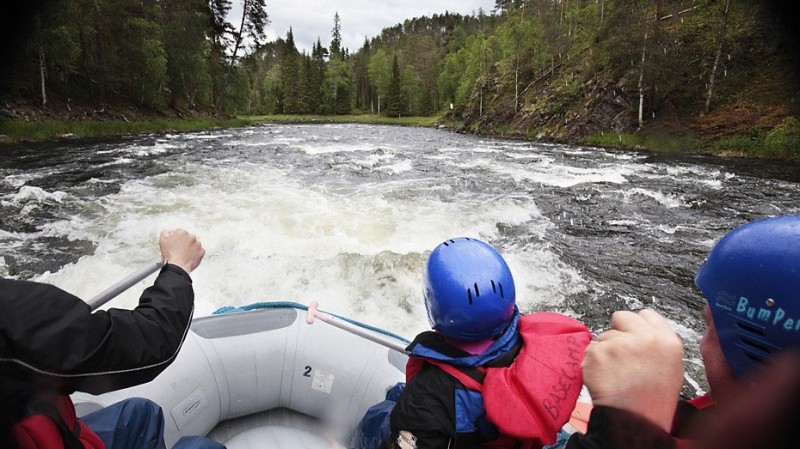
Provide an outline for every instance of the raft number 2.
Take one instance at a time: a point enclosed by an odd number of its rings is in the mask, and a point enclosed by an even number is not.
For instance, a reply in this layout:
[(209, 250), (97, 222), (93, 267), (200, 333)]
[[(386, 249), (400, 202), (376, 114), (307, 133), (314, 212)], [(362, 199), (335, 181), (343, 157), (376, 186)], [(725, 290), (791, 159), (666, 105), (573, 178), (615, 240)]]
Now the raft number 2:
[[(303, 368), (302, 376), (311, 378), (311, 388), (314, 390), (329, 394), (331, 393), (332, 388), (335, 378), (334, 374), (315, 369), (308, 365)], [(313, 376), (311, 375), (313, 370)]]

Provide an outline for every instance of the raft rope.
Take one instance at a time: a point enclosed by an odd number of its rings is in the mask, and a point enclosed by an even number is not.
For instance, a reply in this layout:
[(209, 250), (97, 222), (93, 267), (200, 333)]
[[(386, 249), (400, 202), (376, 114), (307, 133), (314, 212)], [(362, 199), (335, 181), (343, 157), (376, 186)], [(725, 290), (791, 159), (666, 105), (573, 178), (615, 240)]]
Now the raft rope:
[[(304, 310), (308, 311), (308, 306), (300, 303), (289, 301), (269, 301), (265, 302), (258, 302), (237, 307), (231, 306), (224, 306), (214, 311), (213, 315), (244, 312), (254, 310), (271, 309), (292, 308)], [(409, 344), (412, 342), (401, 336), (386, 330), (343, 316), (329, 312), (325, 312), (340, 319), (368, 330), (394, 338)]]

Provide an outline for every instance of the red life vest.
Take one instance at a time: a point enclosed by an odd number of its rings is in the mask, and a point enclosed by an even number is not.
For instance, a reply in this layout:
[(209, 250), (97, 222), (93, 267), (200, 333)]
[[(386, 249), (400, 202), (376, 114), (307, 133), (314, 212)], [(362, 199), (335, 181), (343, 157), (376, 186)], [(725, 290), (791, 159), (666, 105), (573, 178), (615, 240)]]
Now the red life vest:
[(505, 367), (488, 367), (464, 368), (433, 359), (418, 357), (409, 358), (406, 371), (407, 382), (420, 370), (425, 362), (433, 364), (455, 378), (467, 388), (481, 393), (488, 420), (499, 428), (500, 435), (497, 439), (485, 443), (495, 448), (513, 447), (521, 441), (523, 448), (541, 447), (555, 442), (558, 432), (570, 418), (583, 384), (581, 366), (585, 350), (591, 339), (591, 334), (584, 324), (564, 315), (547, 312), (540, 312), (519, 317), (519, 331), (524, 343), (513, 363)]
[(13, 435), (18, 443), (20, 449), (105, 449), (104, 443), (83, 421), (77, 418), (74, 405), (68, 396), (58, 396), (49, 401), (45, 401), (32, 407), (33, 413), (15, 425), (13, 429)]

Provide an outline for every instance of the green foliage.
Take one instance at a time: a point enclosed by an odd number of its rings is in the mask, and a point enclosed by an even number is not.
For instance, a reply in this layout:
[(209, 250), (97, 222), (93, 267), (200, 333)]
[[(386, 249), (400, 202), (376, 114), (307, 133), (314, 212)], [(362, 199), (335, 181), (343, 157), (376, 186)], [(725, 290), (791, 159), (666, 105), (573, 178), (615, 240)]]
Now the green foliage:
[(282, 71), (281, 66), (276, 64), (268, 71), (263, 83), (263, 93), (260, 111), (263, 113), (272, 114), (276, 114), (281, 112), (281, 107), (280, 96), (282, 91), (281, 74)]
[(678, 137), (663, 135), (645, 136), (642, 146), (645, 148), (665, 152), (674, 152), (678, 153), (697, 152), (701, 151), (702, 147), (702, 142), (694, 138), (688, 137)]
[(641, 137), (636, 135), (620, 133), (602, 133), (588, 136), (585, 140), (588, 145), (592, 145), (608, 147), (612, 147), (635, 148), (641, 146), (643, 142)]
[(160, 132), (180, 132), (201, 130), (222, 127), (238, 127), (250, 124), (251, 120), (238, 118), (221, 120), (204, 118), (194, 119), (176, 119), (129, 121), (67, 121), (53, 120), (34, 122), (29, 122), (18, 120), (10, 120), (0, 121), (0, 135), (4, 135), (12, 142), (17, 142), (24, 139), (38, 141), (67, 136), (74, 138), (95, 137)]
[(477, 89), (482, 91), (487, 81), (489, 71), (494, 63), (494, 52), (491, 39), (480, 33), (467, 38), (466, 45), (455, 53), (450, 55), (446, 58), (442, 72), (438, 79), (438, 85), (444, 99), (453, 101), (455, 108), (461, 110), (465, 108), (473, 94), (473, 91)]
[(768, 157), (785, 159), (800, 158), (800, 122), (794, 117), (790, 116), (769, 132), (764, 140), (764, 154)]
[(333, 114), (349, 114), (351, 109), (352, 90), (350, 69), (346, 61), (339, 59), (332, 59), (328, 64), (323, 85), (323, 101), (321, 108), (324, 113)]
[(157, 24), (140, 18), (131, 20), (130, 24), (131, 30), (131, 35), (135, 37), (136, 44), (129, 53), (131, 84), (138, 87), (140, 94), (139, 103), (156, 110), (162, 109), (165, 105), (165, 101), (161, 91), (167, 84), (167, 59), (161, 35), (161, 29)]
[(334, 16), (334, 25), (332, 31), (332, 38), (330, 46), (330, 55), (331, 59), (343, 59), (344, 54), (341, 46), (342, 42), (341, 33), (341, 20), (337, 10)]
[(658, 151), (671, 152), (695, 152), (701, 150), (701, 142), (695, 139), (688, 137), (674, 137), (658, 135), (652, 136), (648, 136), (620, 133), (602, 133), (589, 136), (585, 139), (585, 144), (606, 147), (631, 148), (645, 148)]
[(712, 150), (717, 153), (728, 154), (736, 154), (775, 159), (800, 159), (800, 121), (791, 116), (785, 119), (778, 125), (768, 132), (755, 127), (748, 136), (734, 136), (723, 139), (712, 146)]
[(311, 61), (311, 69), (309, 73), (308, 88), (311, 92), (309, 107), (309, 111), (313, 113), (321, 113), (322, 109), (323, 87), (325, 83), (326, 65), (325, 58), (329, 52), (321, 44), (319, 38), (312, 49)]
[(167, 59), (167, 74), (171, 105), (178, 108), (187, 107), (191, 109), (206, 107), (211, 104), (211, 76), (209, 64), (209, 56), (211, 52), (211, 45), (208, 39), (211, 33), (208, 24), (209, 20), (205, 12), (208, 6), (206, 0), (161, 0), (163, 22), (170, 26), (163, 26), (164, 45)]
[(458, 93), (458, 89), (461, 83), (461, 79), (466, 65), (466, 52), (460, 51), (448, 55), (444, 63), (443, 68), (437, 80), (437, 84), (440, 95), (444, 102), (449, 103), (458, 104), (460, 109), (464, 107), (465, 101), (459, 103), (457, 99)]
[(290, 28), (287, 34), (286, 45), (281, 66), (281, 79), (282, 91), (281, 96), (282, 100), (282, 112), (288, 114), (296, 114), (304, 111), (304, 107), (301, 95), (300, 60), (300, 56), (295, 47), (293, 37), (292, 28)]
[(424, 115), (424, 93), (421, 88), (422, 86), (422, 81), (413, 65), (406, 65), (402, 71), (400, 78), (401, 79), (400, 86), (401, 96), (402, 114), (416, 116)]
[[(542, 35), (541, 24), (531, 19), (525, 19), (517, 9), (507, 13), (507, 21), (499, 26), (494, 34), (500, 49), (500, 59), (497, 65), (502, 79), (507, 80), (516, 96), (520, 88), (521, 81), (520, 76), (540, 68), (546, 63), (544, 44), (540, 36)], [(515, 101), (516, 106), (519, 101)]]
[(369, 61), (368, 72), (370, 79), (374, 85), (377, 95), (377, 113), (381, 113), (387, 97), (391, 80), (391, 66), (385, 51), (379, 48), (372, 56)]
[(50, 71), (64, 75), (72, 74), (77, 68), (79, 63), (80, 47), (74, 32), (69, 26), (62, 24), (51, 30), (42, 30), (47, 33), (44, 38), (46, 58)]
[(418, 116), (388, 117), (383, 115), (369, 114), (333, 115), (292, 115), (278, 114), (276, 115), (252, 116), (243, 116), (238, 119), (245, 120), (249, 123), (286, 123), (290, 124), (307, 123), (319, 124), (322, 123), (352, 123), (382, 125), (428, 127), (433, 127), (437, 125), (441, 118), (440, 116), (426, 116), (422, 117)]
[(713, 153), (722, 154), (747, 155), (756, 156), (762, 153), (764, 148), (764, 141), (765, 135), (761, 132), (755, 132), (748, 136), (735, 136), (724, 138), (710, 146)]
[[(255, 114), (280, 112), (297, 116), (326, 113), (338, 116), (371, 110), (391, 116), (431, 115), (454, 108), (449, 120), (466, 119), (465, 129), (533, 136), (543, 134), (563, 138), (573, 132), (573, 120), (586, 113), (616, 114), (617, 124), (627, 128), (637, 114), (640, 88), (643, 95), (643, 135), (607, 133), (588, 137), (595, 144), (648, 147), (666, 150), (697, 149), (700, 145), (692, 139), (647, 136), (648, 120), (653, 124), (669, 114), (685, 126), (684, 116), (698, 117), (712, 86), (714, 90), (706, 118), (693, 124), (713, 128), (714, 139), (726, 107), (767, 107), (765, 117), (781, 116), (794, 92), (780, 84), (785, 37), (763, 21), (765, 7), (757, 3), (731, 0), (729, 14), (724, 13), (727, 1), (683, 1), (601, 0), (595, 1), (497, 0), (494, 15), (480, 11), (468, 16), (448, 13), (404, 20), (368, 40), (356, 54), (341, 46), (342, 26), (338, 11), (334, 17), (329, 52), (318, 39), (310, 54), (298, 52), (291, 34), (266, 43), (267, 5), (265, 0), (48, 0), (26, 24), (32, 39), (14, 47), (13, 56), (3, 64), (2, 71), (9, 74), (10, 99), (36, 105), (71, 104), (101, 110), (107, 107), (134, 107), (165, 112), (170, 109)], [(771, 130), (756, 130), (752, 135), (723, 138), (711, 146), (711, 150), (778, 158), (798, 158), (798, 120), (789, 118)], [(244, 13), (244, 22), (229, 23), (233, 1)], [(764, 103), (752, 98), (762, 93), (774, 96)]]
[(243, 69), (236, 67), (230, 77), (229, 83), (224, 96), (224, 103), (221, 105), (224, 111), (229, 111), (234, 114), (245, 114), (250, 113), (252, 104), (251, 101), (251, 90), (247, 72)]
[(391, 75), (387, 95), (387, 105), (385, 110), (385, 114), (390, 117), (400, 117), (403, 111), (401, 87), (401, 75), (399, 67), (397, 55), (396, 54), (393, 58)]

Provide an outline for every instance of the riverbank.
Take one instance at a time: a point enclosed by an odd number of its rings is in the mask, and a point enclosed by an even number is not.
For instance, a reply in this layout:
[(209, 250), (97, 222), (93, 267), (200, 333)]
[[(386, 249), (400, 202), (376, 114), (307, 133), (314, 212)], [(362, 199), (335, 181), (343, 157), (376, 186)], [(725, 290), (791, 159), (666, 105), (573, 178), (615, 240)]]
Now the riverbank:
[(228, 118), (199, 117), (193, 118), (149, 118), (133, 120), (124, 119), (96, 120), (74, 120), (52, 119), (33, 120), (13, 119), (0, 120), (0, 143), (13, 144), (17, 143), (49, 141), (63, 139), (88, 138), (129, 135), (145, 133), (170, 132), (186, 132), (220, 128), (242, 127), (262, 123), (347, 123), (380, 124), (402, 126), (436, 127), (439, 117), (404, 117), (394, 118), (377, 115), (346, 115), (328, 116), (306, 115), (265, 115), (261, 116), (240, 116)]
[(192, 118), (190, 119), (156, 119), (134, 120), (82, 121), (58, 120), (27, 121), (13, 119), (0, 121), (0, 143), (12, 144), (16, 143), (49, 141), (63, 139), (88, 138), (129, 135), (145, 133), (164, 132), (185, 132), (209, 129), (245, 126), (253, 123), (247, 119), (235, 118), (216, 119), (212, 118)]
[[(534, 137), (522, 137), (517, 133), (506, 133), (502, 130), (484, 130), (480, 132), (464, 129), (463, 124), (445, 115), (426, 117), (389, 117), (372, 114), (353, 115), (265, 115), (218, 118), (207, 116), (176, 118), (152, 118), (144, 116), (135, 119), (107, 117), (103, 119), (85, 120), (37, 118), (15, 118), (0, 120), (0, 144), (12, 144), (83, 138), (91, 138), (165, 132), (188, 132), (212, 129), (241, 127), (265, 123), (298, 124), (350, 123), (426, 127), (440, 127), (462, 132), (509, 139), (538, 140)], [(588, 136), (580, 141), (562, 143), (610, 148), (682, 153), (704, 153), (730, 157), (751, 157), (767, 159), (800, 160), (800, 123), (791, 116), (771, 131), (730, 136), (710, 142), (680, 133), (658, 132), (645, 132), (637, 134), (613, 133), (602, 133)]]

